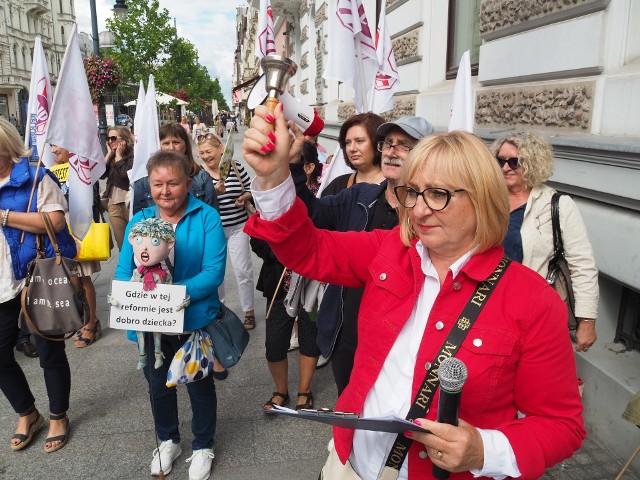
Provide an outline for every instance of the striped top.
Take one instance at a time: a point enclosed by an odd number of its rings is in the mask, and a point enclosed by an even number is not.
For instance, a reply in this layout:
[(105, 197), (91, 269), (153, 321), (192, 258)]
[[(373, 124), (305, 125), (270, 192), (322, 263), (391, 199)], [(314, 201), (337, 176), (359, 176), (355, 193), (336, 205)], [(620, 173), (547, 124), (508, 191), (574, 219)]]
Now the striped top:
[[(225, 182), (225, 193), (217, 195), (219, 206), (219, 211), (221, 218), (223, 227), (228, 227), (237, 225), (246, 222), (248, 217), (244, 207), (237, 207), (234, 202), (237, 198), (243, 194), (242, 187), (240, 181), (236, 175), (234, 168), (230, 168), (228, 176)], [(250, 183), (251, 179), (241, 163), (235, 162), (246, 192), (250, 191)], [(213, 178), (213, 184), (216, 185), (220, 179)]]

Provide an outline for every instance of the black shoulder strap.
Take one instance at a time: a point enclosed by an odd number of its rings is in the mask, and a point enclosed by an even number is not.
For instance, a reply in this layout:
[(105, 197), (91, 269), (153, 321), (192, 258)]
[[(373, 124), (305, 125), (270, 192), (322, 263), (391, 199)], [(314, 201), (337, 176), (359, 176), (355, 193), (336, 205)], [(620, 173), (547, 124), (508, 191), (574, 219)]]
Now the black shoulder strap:
[(551, 201), (551, 214), (554, 249), (554, 255), (550, 261), (550, 265), (555, 265), (564, 257), (564, 250), (562, 234), (559, 217), (559, 199), (562, 194), (558, 192), (553, 194)]

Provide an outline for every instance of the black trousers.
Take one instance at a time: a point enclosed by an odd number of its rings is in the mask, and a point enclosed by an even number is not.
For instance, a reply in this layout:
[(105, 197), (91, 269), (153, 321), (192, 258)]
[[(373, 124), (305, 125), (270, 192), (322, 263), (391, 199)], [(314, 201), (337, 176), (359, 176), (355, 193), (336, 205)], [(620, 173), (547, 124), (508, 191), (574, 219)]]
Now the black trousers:
[[(0, 388), (16, 413), (21, 414), (25, 412), (35, 404), (35, 400), (22, 369), (15, 359), (14, 348), (19, 333), (18, 320), (20, 309), (20, 296), (0, 304)], [(66, 354), (64, 341), (59, 342), (47, 340), (39, 336), (35, 336), (40, 365), (43, 370), (46, 387), (49, 399), (49, 412), (57, 414), (64, 413), (68, 410), (71, 384), (70, 368)]]
[[(266, 320), (266, 338), (265, 342), (266, 352), (266, 359), (270, 362), (277, 362), (286, 359), (291, 337), (291, 333), (293, 328), (294, 318), (290, 317), (287, 313), (283, 303), (283, 299), (276, 299), (269, 316)], [(298, 335), (301, 354), (310, 357), (319, 357), (320, 351), (316, 344), (317, 328), (314, 322), (312, 322), (307, 312), (301, 309), (298, 316)]]

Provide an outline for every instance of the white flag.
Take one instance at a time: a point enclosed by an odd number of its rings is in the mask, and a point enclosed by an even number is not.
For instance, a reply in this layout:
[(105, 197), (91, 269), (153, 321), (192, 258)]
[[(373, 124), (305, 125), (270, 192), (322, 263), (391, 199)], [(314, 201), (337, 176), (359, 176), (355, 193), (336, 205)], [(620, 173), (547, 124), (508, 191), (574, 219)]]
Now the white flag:
[(39, 35), (35, 40), (33, 55), (33, 61), (30, 86), (29, 92), (30, 92), (27, 115), (27, 122), (25, 133), (25, 147), (32, 149), (31, 159), (35, 159), (40, 158), (41, 162), (47, 167), (53, 166), (53, 157), (50, 146), (45, 143), (46, 130), (49, 119), (52, 102), (52, 92), (47, 64)]
[(322, 182), (316, 195), (319, 199), (323, 191), (335, 178), (349, 173), (354, 173), (354, 170), (347, 165), (343, 155), (342, 147), (338, 146), (333, 156), (333, 158), (327, 169), (323, 173)]
[(378, 70), (378, 64), (375, 47), (364, 9), (360, 0), (335, 0), (329, 16), (329, 44), (327, 66), (323, 75), (325, 79), (343, 82), (351, 86), (355, 91), (355, 107), (357, 112), (362, 113), (368, 110), (369, 106), (367, 101), (370, 97), (375, 77)]
[(215, 121), (215, 118), (218, 114), (219, 110), (217, 101), (218, 100), (214, 99), (212, 101), (212, 116)]
[(273, 14), (270, 0), (260, 0), (260, 7), (258, 15), (258, 26), (256, 34), (255, 47), (255, 56), (261, 58), (267, 55), (276, 54)]
[(399, 79), (397, 67), (386, 19), (386, 4), (383, 0), (376, 35), (376, 55), (379, 69), (376, 75), (372, 92), (371, 106), (370, 110), (374, 113), (378, 114), (393, 109), (393, 96), (399, 85)]
[(470, 54), (468, 50), (462, 55), (457, 74), (454, 89), (448, 131), (459, 130), (465, 131), (473, 133), (474, 118), (471, 77)]
[(74, 236), (82, 240), (90, 228), (93, 216), (93, 185), (105, 171), (104, 156), (98, 134), (98, 129), (82, 58), (77, 39), (77, 25), (73, 26), (61, 68), (46, 135), (46, 142), (66, 149), (70, 152), (68, 181), (69, 187), (69, 209), (70, 225)]
[(154, 76), (150, 75), (143, 104), (139, 102), (136, 109), (136, 122), (140, 114), (140, 121), (134, 125), (135, 131), (134, 162), (133, 167), (129, 172), (130, 183), (132, 184), (137, 180), (147, 176), (146, 168), (149, 157), (160, 149), (158, 118), (158, 112)]
[(143, 131), (144, 119), (144, 109), (146, 100), (148, 97), (145, 93), (143, 81), (141, 79), (140, 83), (138, 96), (136, 104), (136, 110), (134, 120), (134, 159), (132, 168), (128, 172), (131, 188), (134, 181), (145, 176), (146, 176), (146, 162), (149, 157), (143, 159), (141, 152), (142, 147), (141, 142), (141, 132)]

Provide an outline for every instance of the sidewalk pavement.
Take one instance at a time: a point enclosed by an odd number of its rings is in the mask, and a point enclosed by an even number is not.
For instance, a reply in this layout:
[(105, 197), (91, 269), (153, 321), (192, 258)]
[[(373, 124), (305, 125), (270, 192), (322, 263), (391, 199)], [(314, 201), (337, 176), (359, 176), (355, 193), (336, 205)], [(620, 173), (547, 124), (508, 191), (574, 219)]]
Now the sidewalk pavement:
[[(156, 445), (146, 383), (142, 373), (136, 370), (137, 352), (134, 344), (126, 340), (124, 332), (108, 328), (108, 312), (106, 299), (117, 261), (115, 254), (94, 277), (98, 301), (98, 315), (103, 325), (103, 337), (89, 348), (77, 349), (71, 340), (66, 343), (72, 374), (71, 406), (68, 412), (71, 424), (70, 442), (61, 450), (50, 455), (42, 452), (47, 426), (24, 451), (12, 452), (7, 445), (16, 425), (16, 415), (5, 400), (0, 401), (0, 432), (5, 443), (0, 448), (0, 479), (68, 480), (95, 479), (139, 480), (149, 478), (149, 465)], [(216, 382), (217, 396), (217, 428), (214, 448), (215, 456), (211, 478), (218, 480), (316, 480), (327, 455), (326, 447), (331, 435), (330, 428), (319, 423), (283, 418), (266, 417), (262, 412), (262, 404), (269, 399), (274, 388), (264, 357), (266, 301), (256, 292), (257, 328), (251, 332), (251, 341), (240, 363), (231, 369), (228, 379)], [(583, 446), (573, 457), (549, 470), (543, 478), (547, 480), (613, 480), (626, 460), (617, 458), (595, 439), (588, 437)], [(176, 461), (169, 478), (187, 480), (189, 464), (184, 462), (191, 454), (190, 408), (186, 388), (178, 387), (183, 454)], [(36, 359), (30, 359), (17, 352), (16, 357), (23, 368), (32, 388), (38, 407), (44, 415), (48, 409), (42, 372)], [(317, 371), (312, 385), (317, 407), (332, 407), (337, 399), (330, 366)], [(237, 313), (240, 309), (231, 266), (227, 264), (226, 304)], [(297, 393), (297, 351), (290, 353), (290, 393)], [(260, 263), (254, 255), (254, 273), (257, 281)], [(640, 480), (637, 476), (628, 471), (623, 480)], [(640, 471), (637, 458), (634, 467)], [(238, 135), (236, 149), (242, 138)]]

